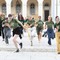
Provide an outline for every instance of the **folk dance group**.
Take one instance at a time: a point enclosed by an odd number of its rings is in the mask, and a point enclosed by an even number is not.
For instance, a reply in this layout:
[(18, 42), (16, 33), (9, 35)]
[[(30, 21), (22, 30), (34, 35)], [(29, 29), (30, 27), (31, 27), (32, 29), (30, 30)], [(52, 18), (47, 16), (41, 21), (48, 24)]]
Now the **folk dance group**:
[(23, 43), (22, 42), (18, 42), (17, 39), (19, 36), (21, 41), (22, 38), (23, 30), (27, 32), (29, 37), (31, 41), (31, 47), (33, 45), (32, 40), (35, 34), (33, 34), (36, 30), (37, 34), (39, 43), (40, 41), (42, 36), (42, 32), (44, 29), (48, 29), (44, 32), (43, 36), (45, 36), (47, 33), (48, 37), (48, 44), (51, 45), (51, 39), (54, 39), (55, 38), (55, 34), (54, 29), (57, 33), (58, 32), (60, 31), (60, 21), (58, 16), (55, 17), (55, 22), (56, 20), (55, 24), (52, 20), (52, 17), (50, 16), (48, 16), (48, 20), (45, 22), (45, 26), (44, 23), (41, 19), (41, 16), (37, 17), (39, 18), (36, 23), (35, 19), (32, 17), (31, 17), (24, 19), (22, 15), (19, 13), (18, 16), (18, 18), (17, 18), (14, 16), (10, 14), (9, 13), (8, 18), (4, 18), (6, 17), (2, 14), (0, 14), (0, 35), (1, 37), (1, 32), (2, 30), (2, 34), (3, 40), (5, 38), (6, 45), (7, 44), (9, 44), (8, 38), (12, 37), (11, 36), (11, 29), (13, 29), (13, 42), (16, 48), (16, 52), (19, 52), (18, 43), (21, 49), (23, 47)]

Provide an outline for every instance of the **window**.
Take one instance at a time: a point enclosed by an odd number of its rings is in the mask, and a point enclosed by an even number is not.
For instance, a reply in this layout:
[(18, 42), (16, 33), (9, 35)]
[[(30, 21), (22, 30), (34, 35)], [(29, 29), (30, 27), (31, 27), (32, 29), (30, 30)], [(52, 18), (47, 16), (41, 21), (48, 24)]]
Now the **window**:
[(2, 12), (6, 14), (6, 4), (3, 4), (2, 7)]
[(31, 15), (35, 15), (35, 4), (32, 3), (30, 6), (30, 13)]
[(16, 2), (16, 13), (22, 12), (21, 11), (21, 5), (18, 0)]
[(21, 11), (21, 6), (22, 5), (18, 4), (16, 6), (16, 13), (22, 12)]

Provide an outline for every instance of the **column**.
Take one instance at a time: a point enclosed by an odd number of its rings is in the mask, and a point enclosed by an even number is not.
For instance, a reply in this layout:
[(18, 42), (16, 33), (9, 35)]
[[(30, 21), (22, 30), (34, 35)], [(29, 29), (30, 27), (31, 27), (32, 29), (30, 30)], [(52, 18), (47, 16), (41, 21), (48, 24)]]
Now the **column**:
[(43, 19), (43, 0), (37, 0), (38, 2), (38, 16), (41, 16), (41, 19)]
[(57, 16), (59, 16), (60, 18), (60, 0), (57, 0)]
[(7, 14), (6, 12), (7, 18), (10, 13), (11, 15), (11, 1), (13, 0), (5, 0), (6, 2), (6, 10)]
[(52, 19), (55, 23), (56, 11), (56, 0), (51, 0), (51, 13)]
[(22, 0), (22, 14), (24, 18), (27, 17), (27, 0)]

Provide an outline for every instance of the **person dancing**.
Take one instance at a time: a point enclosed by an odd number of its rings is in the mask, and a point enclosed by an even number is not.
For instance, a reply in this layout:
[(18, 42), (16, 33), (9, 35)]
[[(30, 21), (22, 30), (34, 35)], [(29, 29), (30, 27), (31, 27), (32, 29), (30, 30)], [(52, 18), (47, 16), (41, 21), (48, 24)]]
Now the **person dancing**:
[(35, 28), (34, 24), (35, 26), (35, 22), (34, 18), (30, 17), (29, 18), (27, 22), (28, 28), (27, 33), (28, 31), (28, 35), (29, 37), (31, 42), (31, 46), (33, 46), (33, 38), (35, 34)]
[(43, 24), (44, 24), (42, 20), (41, 21), (41, 16), (38, 17), (39, 19), (37, 23), (36, 21), (37, 27), (36, 27), (38, 38), (39, 43), (42, 36)]
[(54, 27), (54, 22), (52, 21), (52, 17), (50, 16), (48, 16), (48, 21), (46, 23), (47, 30), (48, 38), (48, 44), (51, 45), (51, 38), (54, 39), (54, 29), (53, 31)]
[(13, 19), (11, 23), (12, 23), (13, 27), (13, 37), (14, 35), (13, 40), (14, 44), (17, 50), (15, 51), (18, 52), (19, 52), (18, 44), (19, 44), (21, 49), (22, 47), (22, 42), (19, 43), (17, 40), (17, 39), (19, 36), (21, 40), (22, 38), (23, 30), (24, 20), (22, 15), (20, 13), (18, 16), (18, 20), (14, 18)]

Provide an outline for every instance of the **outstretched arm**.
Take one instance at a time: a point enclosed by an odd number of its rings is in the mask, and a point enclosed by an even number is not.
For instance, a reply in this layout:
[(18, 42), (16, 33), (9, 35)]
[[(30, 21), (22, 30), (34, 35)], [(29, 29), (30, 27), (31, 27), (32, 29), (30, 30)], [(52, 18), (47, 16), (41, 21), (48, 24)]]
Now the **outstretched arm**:
[(25, 31), (26, 29), (22, 23), (18, 20), (16, 19), (17, 22), (22, 26)]

